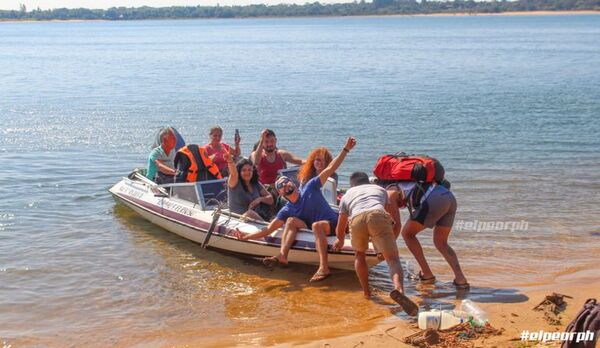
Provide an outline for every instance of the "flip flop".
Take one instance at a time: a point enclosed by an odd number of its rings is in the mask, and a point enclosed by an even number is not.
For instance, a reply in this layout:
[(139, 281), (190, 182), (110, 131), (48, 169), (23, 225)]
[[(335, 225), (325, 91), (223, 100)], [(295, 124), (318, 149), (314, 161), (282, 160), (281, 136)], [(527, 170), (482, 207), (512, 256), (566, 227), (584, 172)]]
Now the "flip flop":
[(426, 284), (432, 284), (436, 282), (436, 278), (437, 277), (433, 276), (429, 278), (425, 278), (422, 273), (423, 272), (419, 271), (418, 276), (421, 283)]
[(418, 313), (418, 306), (405, 295), (398, 290), (396, 289), (390, 292), (390, 298), (400, 305), (405, 312), (409, 315), (412, 316), (416, 316)]
[(457, 280), (453, 280), (453, 284), (457, 290), (468, 290), (470, 289), (470, 285), (467, 281), (467, 283), (460, 284), (455, 281)]
[(318, 271), (313, 275), (309, 281), (311, 282), (315, 282), (322, 281), (329, 277), (332, 274), (330, 273), (326, 273)]
[(275, 257), (266, 257), (262, 259), (262, 262), (265, 267), (272, 268), (276, 266), (279, 262), (279, 260)]
[(273, 268), (276, 266), (286, 267), (289, 265), (285, 263), (281, 263), (279, 259), (276, 257), (266, 257), (262, 259), (262, 262), (264, 266), (269, 268)]

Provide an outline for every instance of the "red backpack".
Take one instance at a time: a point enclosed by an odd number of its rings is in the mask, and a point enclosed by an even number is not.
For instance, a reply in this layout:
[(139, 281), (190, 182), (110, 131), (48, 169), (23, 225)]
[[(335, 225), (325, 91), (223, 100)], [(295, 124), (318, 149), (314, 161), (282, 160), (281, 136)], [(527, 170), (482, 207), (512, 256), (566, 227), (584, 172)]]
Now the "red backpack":
[(444, 180), (445, 171), (442, 165), (437, 159), (423, 155), (408, 155), (402, 151), (393, 155), (383, 155), (377, 162), (373, 170), (374, 174), (379, 180), (386, 181), (415, 181), (422, 184), (429, 184), (434, 182), (441, 184)]

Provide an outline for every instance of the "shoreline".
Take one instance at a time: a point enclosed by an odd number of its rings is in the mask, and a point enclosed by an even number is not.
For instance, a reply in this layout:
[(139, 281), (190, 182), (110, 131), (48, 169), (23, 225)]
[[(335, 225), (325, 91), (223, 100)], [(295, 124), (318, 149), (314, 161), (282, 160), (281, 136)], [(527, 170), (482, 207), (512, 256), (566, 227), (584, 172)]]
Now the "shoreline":
[(600, 10), (576, 10), (574, 11), (516, 11), (492, 13), (478, 12), (454, 12), (403, 14), (394, 14), (384, 15), (378, 14), (374, 15), (338, 16), (269, 16), (247, 17), (221, 18), (212, 17), (200, 18), (159, 18), (137, 19), (119, 20), (97, 19), (55, 19), (43, 20), (25, 19), (21, 20), (9, 19), (0, 19), (0, 23), (29, 23), (54, 22), (59, 23), (98, 22), (120, 22), (143, 21), (178, 20), (222, 20), (226, 19), (235, 20), (260, 19), (274, 19), (297, 18), (343, 18), (366, 17), (379, 17), (383, 18), (388, 17), (461, 17), (484, 16), (536, 16), (571, 15), (600, 15)]
[[(587, 299), (592, 298), (600, 299), (600, 280), (597, 276), (599, 269), (590, 269), (585, 271), (556, 277), (552, 283), (518, 288), (520, 292), (528, 298), (524, 301), (513, 303), (492, 299), (488, 302), (484, 301), (475, 301), (488, 315), (490, 324), (497, 329), (505, 329), (501, 335), (469, 341), (477, 347), (516, 347), (543, 344), (535, 341), (521, 342), (520, 335), (523, 330), (534, 332), (542, 330), (546, 332), (562, 332), (582, 308)], [(379, 321), (374, 328), (344, 336), (330, 337), (308, 342), (290, 342), (278, 345), (280, 347), (292, 345), (303, 347), (371, 347), (375, 348), (398, 347), (413, 347), (403, 342), (403, 338), (421, 331), (416, 324), (416, 320), (407, 320), (399, 318), (390, 313)], [(566, 298), (567, 306), (558, 316), (561, 324), (553, 325), (546, 321), (543, 312), (532, 309), (552, 293), (558, 293), (573, 297), (572, 299)], [(558, 346), (556, 342), (547, 342), (548, 346)], [(455, 304), (459, 305), (460, 301), (456, 299)]]

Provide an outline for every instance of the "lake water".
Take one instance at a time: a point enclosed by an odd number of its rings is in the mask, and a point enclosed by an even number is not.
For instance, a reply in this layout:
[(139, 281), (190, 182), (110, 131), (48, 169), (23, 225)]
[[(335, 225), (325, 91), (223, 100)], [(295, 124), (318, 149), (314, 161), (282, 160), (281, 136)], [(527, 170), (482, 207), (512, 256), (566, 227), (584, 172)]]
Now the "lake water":
[[(392, 304), (363, 301), (353, 272), (337, 272), (325, 285), (309, 286), (310, 266), (268, 271), (255, 262), (208, 251), (148, 223), (114, 201), (106, 190), (134, 167), (144, 167), (154, 133), (163, 124), (175, 125), (188, 142), (207, 143), (207, 130), (216, 123), (225, 128), (225, 139), (233, 139), (233, 129), (241, 129), (243, 154), (248, 155), (262, 128), (275, 129), (280, 146), (302, 157), (313, 147), (324, 144), (337, 153), (348, 135), (356, 136), (359, 143), (338, 172), (343, 186), (352, 170), (370, 171), (380, 154), (401, 151), (432, 154), (444, 163), (459, 205), (457, 220), (465, 224), (454, 231), (451, 239), (473, 288), (470, 297), (481, 302), (522, 301), (524, 289), (560, 282), (581, 282), (596, 276), (600, 245), (600, 16), (579, 16), (403, 17), (44, 23), (0, 23), (0, 285), (0, 341), (17, 346), (198, 345), (265, 344), (295, 342), (363, 330), (396, 308)], [(423, 290), (408, 280), (407, 291), (427, 305), (451, 306), (456, 302), (450, 270), (431, 244), (431, 231), (420, 236), (439, 282), (436, 288)], [(520, 229), (484, 230), (467, 227), (478, 222), (518, 222)], [(391, 288), (382, 265), (371, 273), (373, 285), (383, 292)], [(404, 259), (415, 263), (402, 242), (398, 242)]]

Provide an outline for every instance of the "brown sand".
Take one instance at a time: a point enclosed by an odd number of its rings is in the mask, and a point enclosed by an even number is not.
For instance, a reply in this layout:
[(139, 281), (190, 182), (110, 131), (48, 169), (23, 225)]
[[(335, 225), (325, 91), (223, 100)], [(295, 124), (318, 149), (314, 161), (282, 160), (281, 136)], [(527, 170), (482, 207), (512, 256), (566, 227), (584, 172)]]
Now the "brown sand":
[[(587, 280), (581, 277), (576, 281), (579, 285), (568, 282), (561, 285), (549, 285), (532, 290), (522, 289), (524, 294), (529, 298), (526, 302), (516, 303), (478, 303), (478, 305), (488, 313), (491, 325), (496, 328), (504, 328), (505, 332), (501, 335), (487, 339), (475, 341), (475, 347), (523, 347), (527, 346), (546, 347), (559, 347), (558, 343), (549, 343), (537, 345), (532, 341), (526, 346), (520, 340), (520, 334), (522, 330), (536, 331), (543, 330), (547, 332), (562, 331), (575, 316), (588, 298), (600, 298), (600, 281), (597, 277), (598, 273), (594, 273)], [(419, 331), (415, 324), (407, 322), (391, 315), (384, 319), (373, 329), (367, 331), (346, 336), (324, 339), (301, 345), (305, 347), (374, 347), (378, 348), (391, 347), (410, 347), (402, 342), (402, 338)], [(568, 295), (574, 299), (566, 299), (567, 307), (559, 316), (561, 320), (561, 325), (551, 325), (545, 320), (542, 312), (534, 311), (533, 308), (552, 292)], [(595, 281), (591, 280), (595, 274)]]

